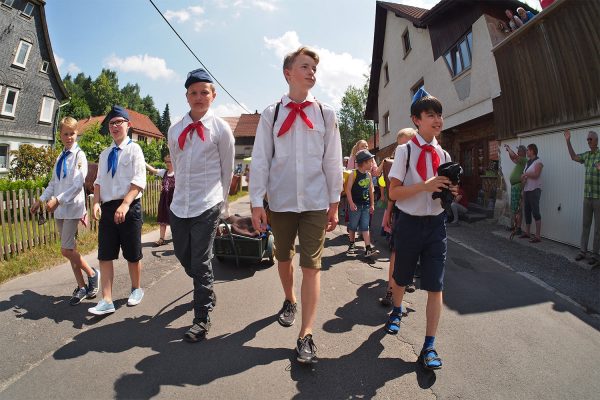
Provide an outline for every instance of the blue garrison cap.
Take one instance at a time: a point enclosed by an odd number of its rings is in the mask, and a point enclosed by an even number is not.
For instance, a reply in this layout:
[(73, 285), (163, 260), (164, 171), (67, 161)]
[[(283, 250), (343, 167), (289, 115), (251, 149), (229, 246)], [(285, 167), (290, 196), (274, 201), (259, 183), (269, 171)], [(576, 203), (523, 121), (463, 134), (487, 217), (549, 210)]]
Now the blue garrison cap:
[(203, 69), (200, 68), (192, 71), (188, 73), (187, 78), (185, 82), (185, 88), (188, 89), (190, 85), (194, 83), (201, 82), (213, 83), (213, 81), (209, 74)]
[(128, 113), (126, 109), (118, 105), (113, 105), (111, 109), (106, 118), (109, 121), (114, 118), (117, 117), (121, 117), (129, 121), (130, 118)]
[(415, 104), (416, 102), (422, 98), (429, 96), (431, 95), (422, 87), (414, 94), (414, 95), (412, 99), (411, 105)]

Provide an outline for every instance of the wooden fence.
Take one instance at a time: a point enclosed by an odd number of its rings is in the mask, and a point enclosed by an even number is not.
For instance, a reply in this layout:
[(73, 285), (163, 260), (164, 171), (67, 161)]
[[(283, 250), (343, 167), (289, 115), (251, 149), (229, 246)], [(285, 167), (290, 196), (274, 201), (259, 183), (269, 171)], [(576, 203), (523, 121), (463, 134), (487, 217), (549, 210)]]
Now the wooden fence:
[[(32, 215), (29, 210), (34, 201), (41, 195), (42, 189), (36, 189), (28, 190), (23, 189), (14, 191), (0, 192), (0, 261), (5, 260), (28, 251), (34, 248), (51, 244), (60, 240), (53, 214), (44, 209), (38, 215)], [(157, 216), (161, 185), (161, 180), (148, 181), (142, 199), (142, 208), (144, 215)], [(92, 218), (93, 196), (89, 196), (86, 200), (86, 206), (89, 222), (87, 228), (82, 224), (78, 225), (80, 232), (87, 230), (97, 231), (99, 223)], [(45, 224), (39, 222), (46, 220)]]

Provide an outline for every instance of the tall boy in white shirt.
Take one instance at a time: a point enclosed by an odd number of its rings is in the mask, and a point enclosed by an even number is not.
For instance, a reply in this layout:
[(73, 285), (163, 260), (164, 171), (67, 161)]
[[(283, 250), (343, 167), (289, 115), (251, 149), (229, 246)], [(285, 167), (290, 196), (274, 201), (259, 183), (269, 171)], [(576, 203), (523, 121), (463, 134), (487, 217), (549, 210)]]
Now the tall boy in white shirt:
[(215, 306), (216, 298), (213, 288), (212, 249), (219, 216), (226, 212), (228, 192), (232, 178), (235, 154), (233, 134), (228, 124), (213, 113), (210, 107), (216, 96), (212, 78), (204, 69), (197, 69), (189, 73), (185, 83), (187, 101), (191, 110), (172, 125), (168, 133), (169, 149), (173, 167), (177, 181), (170, 209), (170, 222), (175, 253), (186, 272), (193, 280), (194, 289), (193, 296), (194, 317), (192, 326), (184, 335), (184, 339), (189, 342), (196, 342), (205, 339), (211, 325), (209, 314)]
[(304, 46), (284, 57), (283, 72), (290, 91), (277, 103), (271, 105), (264, 110), (261, 116), (252, 153), (250, 191), (254, 229), (265, 231), (267, 222), (263, 201), (266, 194), (269, 204), (269, 219), (273, 232), (279, 273), (285, 296), (285, 300), (278, 319), (280, 324), (287, 327), (294, 323), (297, 308), (294, 290), (294, 269), (292, 264), (295, 238), (299, 236), (300, 250), (300, 265), (303, 275), (301, 290), (302, 312), (302, 324), (296, 346), (297, 360), (302, 363), (316, 362), (316, 348), (312, 336), (320, 289), (321, 256), (326, 232), (334, 229), (338, 223), (337, 210), (343, 184), (341, 140), (334, 109), (318, 102), (309, 92), (316, 82), (315, 76), (319, 59), (315, 52)]
[[(77, 144), (76, 139), (78, 134), (76, 129), (77, 121), (71, 117), (65, 117), (60, 122), (60, 138), (64, 147), (63, 151), (58, 157), (53, 169), (52, 177), (47, 187), (38, 200), (31, 206), (31, 212), (36, 213), (40, 206), (40, 201), (46, 201), (48, 211), (53, 211), (61, 238), (61, 254), (69, 260), (78, 285), (74, 291), (69, 303), (74, 306), (78, 304), (85, 298), (95, 298), (98, 291), (99, 285), (99, 273), (95, 268), (91, 268), (77, 250), (76, 245), (76, 236), (79, 222), (86, 212), (85, 202), (84, 181), (87, 174), (88, 166), (85, 154)], [(88, 280), (88, 286), (85, 283), (82, 271), (86, 273)]]
[[(452, 185), (447, 177), (437, 175), (437, 167), (442, 163), (451, 161), (449, 155), (441, 147), (436, 140), (443, 128), (442, 106), (439, 100), (431, 96), (422, 88), (415, 94), (411, 107), (411, 118), (419, 132), (405, 145), (398, 146), (392, 167), (389, 174), (390, 182), (389, 198), (396, 201), (395, 206), (398, 210), (393, 232), (396, 255), (392, 281), (393, 303), (394, 307), (384, 328), (388, 334), (398, 334), (402, 315), (401, 306), (406, 286), (412, 284), (417, 263), (420, 259), (421, 289), (428, 292), (426, 312), (426, 334), (424, 344), (419, 357), (419, 362), (427, 369), (439, 369), (443, 364), (434, 346), (435, 337), (443, 304), (442, 299), (443, 281), (447, 246), (446, 229), (446, 215), (439, 199), (432, 200), (432, 192), (439, 192), (445, 187), (449, 187), (455, 196), (458, 189)], [(409, 163), (407, 170), (407, 160), (409, 156)]]
[(112, 299), (112, 288), (114, 273), (113, 260), (118, 259), (119, 251), (122, 248), (123, 257), (127, 260), (131, 282), (131, 292), (127, 302), (130, 307), (140, 303), (144, 295), (141, 285), (142, 252), (141, 243), (142, 213), (140, 200), (146, 185), (146, 172), (144, 155), (139, 145), (131, 140), (127, 135), (130, 125), (128, 112), (122, 107), (114, 105), (106, 118), (110, 133), (115, 142), (101, 153), (99, 159), (97, 177), (94, 183), (94, 196), (93, 217), (99, 221), (98, 242), (98, 256), (101, 272), (102, 300), (94, 307), (87, 310), (94, 315), (101, 315), (116, 312)]

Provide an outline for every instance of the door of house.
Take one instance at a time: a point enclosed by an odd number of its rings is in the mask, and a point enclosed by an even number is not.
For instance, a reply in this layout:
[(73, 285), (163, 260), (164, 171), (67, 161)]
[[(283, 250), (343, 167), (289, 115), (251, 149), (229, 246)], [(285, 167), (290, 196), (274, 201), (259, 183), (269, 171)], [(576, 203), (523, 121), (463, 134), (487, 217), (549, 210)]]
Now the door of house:
[(485, 168), (485, 140), (476, 140), (474, 141), (464, 142), (460, 144), (460, 163), (464, 171), (462, 178), (462, 185), (469, 201), (474, 203), (477, 202), (478, 191), (481, 189), (481, 180), (480, 176), (484, 174)]

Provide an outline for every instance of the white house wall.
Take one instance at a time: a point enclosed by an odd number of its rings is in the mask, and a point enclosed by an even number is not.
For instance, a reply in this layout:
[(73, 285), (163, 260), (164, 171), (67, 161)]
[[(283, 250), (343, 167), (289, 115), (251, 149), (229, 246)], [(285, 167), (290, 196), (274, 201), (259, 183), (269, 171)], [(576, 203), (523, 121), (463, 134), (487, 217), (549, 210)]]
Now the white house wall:
[[(526, 145), (533, 143), (537, 145), (539, 158), (545, 164), (542, 173), (542, 192), (540, 202), (540, 211), (542, 219), (542, 236), (560, 242), (579, 247), (582, 224), (582, 211), (584, 180), (584, 165), (571, 161), (565, 142), (563, 129), (554, 129), (502, 142), (502, 146), (508, 143), (514, 150), (518, 144)], [(582, 153), (589, 150), (586, 140), (588, 131), (593, 130), (600, 134), (600, 123), (596, 120), (594, 124), (583, 124), (577, 127), (570, 127), (572, 135), (571, 142), (576, 153)], [(500, 160), (507, 187), (510, 188), (509, 177), (514, 165), (506, 151), (502, 150)], [(591, 249), (593, 234), (593, 227), (590, 235), (589, 248)]]
[[(414, 27), (410, 22), (388, 11), (387, 17), (379, 91), (378, 106), (381, 147), (389, 145), (395, 141), (395, 133), (401, 128), (413, 126), (410, 116), (411, 88), (423, 77), (426, 89), (433, 95), (440, 99), (444, 107), (445, 129), (452, 127), (486, 114), (492, 112), (492, 98), (498, 95), (500, 91), (498, 74), (491, 50), (492, 46), (486, 15), (482, 16), (472, 25), (473, 38), (472, 59), (471, 69), (452, 80), (443, 57), (439, 57), (434, 63), (430, 38), (428, 30)], [(405, 28), (408, 27), (412, 49), (405, 59), (402, 38)], [(460, 101), (455, 85), (466, 85), (469, 89), (469, 95)], [(384, 123), (383, 117), (389, 111), (390, 134), (383, 132)], [(389, 84), (385, 84), (385, 67), (387, 63), (390, 77)]]

